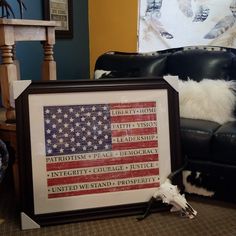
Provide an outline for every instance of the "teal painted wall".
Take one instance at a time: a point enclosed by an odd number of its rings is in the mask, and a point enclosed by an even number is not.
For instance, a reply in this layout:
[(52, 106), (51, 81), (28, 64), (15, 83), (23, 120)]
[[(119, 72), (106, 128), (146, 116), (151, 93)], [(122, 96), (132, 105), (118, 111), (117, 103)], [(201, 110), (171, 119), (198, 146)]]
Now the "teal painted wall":
[[(57, 64), (57, 80), (66, 80), (89, 79), (89, 53), (88, 18), (88, 5), (87, 0), (73, 0), (73, 11), (74, 31), (74, 35), (73, 39), (56, 39), (56, 44), (54, 48), (54, 57)], [(41, 66), (43, 59), (43, 50), (40, 42), (18, 42), (16, 48), (18, 61), (19, 59), (21, 70), (21, 79), (38, 80), (41, 78)], [(34, 19), (39, 20), (43, 19), (43, 0), (24, 0), (28, 10), (24, 14), (24, 19)], [(14, 11), (17, 19), (19, 15), (18, 5), (16, 0), (7, 0), (14, 7)]]

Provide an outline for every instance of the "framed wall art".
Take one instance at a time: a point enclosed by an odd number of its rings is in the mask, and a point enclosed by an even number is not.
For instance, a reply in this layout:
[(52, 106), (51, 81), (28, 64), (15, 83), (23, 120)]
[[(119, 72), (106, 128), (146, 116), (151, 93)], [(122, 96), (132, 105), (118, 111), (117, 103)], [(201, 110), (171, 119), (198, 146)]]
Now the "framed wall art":
[[(17, 81), (14, 86), (14, 92), (16, 100), (17, 133), (18, 137), (22, 195), (21, 221), (23, 229), (37, 227), (45, 225), (113, 216), (118, 216), (134, 214), (141, 214), (145, 208), (145, 204), (172, 170), (177, 169), (181, 164), (179, 141), (179, 125), (178, 92), (163, 79), (154, 79), (143, 78), (139, 79), (117, 79), (93, 81), (84, 80), (72, 81), (55, 81), (43, 82)], [(164, 206), (158, 203), (155, 210), (160, 210)]]
[(43, 4), (44, 12), (44, 17), (46, 20), (59, 21), (61, 24), (61, 26), (58, 26), (55, 33), (57, 38), (73, 38), (73, 0), (44, 0)]
[(173, 48), (195, 46), (220, 46), (234, 48), (236, 47), (236, 41), (235, 32), (236, 26), (235, 1), (229, 0), (197, 0), (193, 1), (189, 0), (174, 0), (170, 1), (166, 0), (139, 0), (138, 41), (139, 48), (138, 52), (146, 52), (162, 50)]

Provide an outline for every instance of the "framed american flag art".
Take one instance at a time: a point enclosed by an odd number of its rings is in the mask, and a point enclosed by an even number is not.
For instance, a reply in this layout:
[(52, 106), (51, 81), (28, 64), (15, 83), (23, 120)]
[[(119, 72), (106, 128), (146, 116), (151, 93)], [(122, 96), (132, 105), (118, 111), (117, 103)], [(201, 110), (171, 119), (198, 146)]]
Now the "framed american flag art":
[[(178, 93), (168, 82), (160, 78), (148, 78), (132, 79), (128, 79), (62, 81), (37, 82), (25, 81), (18, 81), (14, 86), (14, 93), (16, 104), (17, 127), (21, 180), (22, 197), (21, 220), (23, 229), (38, 227), (45, 225), (114, 216), (139, 214), (145, 209), (145, 204), (171, 171), (175, 169), (181, 165), (179, 141), (179, 124)], [(163, 205), (157, 203), (156, 210), (162, 209)]]

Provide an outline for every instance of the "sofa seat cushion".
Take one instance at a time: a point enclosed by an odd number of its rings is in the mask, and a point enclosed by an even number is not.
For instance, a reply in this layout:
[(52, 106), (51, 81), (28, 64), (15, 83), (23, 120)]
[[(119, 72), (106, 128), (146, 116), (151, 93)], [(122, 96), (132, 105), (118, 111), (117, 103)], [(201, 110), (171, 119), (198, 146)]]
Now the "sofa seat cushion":
[(232, 121), (234, 122), (228, 122), (221, 126), (214, 134), (212, 144), (213, 160), (220, 163), (236, 165), (236, 121)]
[(210, 161), (211, 159), (211, 140), (215, 131), (221, 126), (218, 123), (211, 121), (196, 119), (181, 118), (180, 121), (181, 135), (182, 151), (185, 156), (186, 154), (189, 159), (203, 160), (207, 160)]

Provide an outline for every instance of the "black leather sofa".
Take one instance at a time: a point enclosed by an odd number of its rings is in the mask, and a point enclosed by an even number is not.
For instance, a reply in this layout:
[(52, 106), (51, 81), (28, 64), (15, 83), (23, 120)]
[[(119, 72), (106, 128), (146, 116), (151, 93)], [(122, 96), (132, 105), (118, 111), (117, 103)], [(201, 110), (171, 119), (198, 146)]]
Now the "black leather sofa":
[[(184, 173), (184, 182), (187, 192), (214, 197), (218, 199), (236, 200), (236, 190), (233, 183), (236, 179), (236, 121), (228, 122), (221, 125), (214, 121), (196, 119), (180, 118), (182, 154), (188, 161), (188, 165)], [(158, 77), (168, 75), (178, 75), (180, 79), (185, 80), (189, 78), (200, 82), (203, 78), (213, 79), (236, 80), (236, 50), (228, 48), (218, 47), (189, 47), (187, 48), (176, 48), (150, 53), (138, 53), (108, 52), (103, 54), (97, 59), (95, 67), (95, 78), (135, 77)]]

